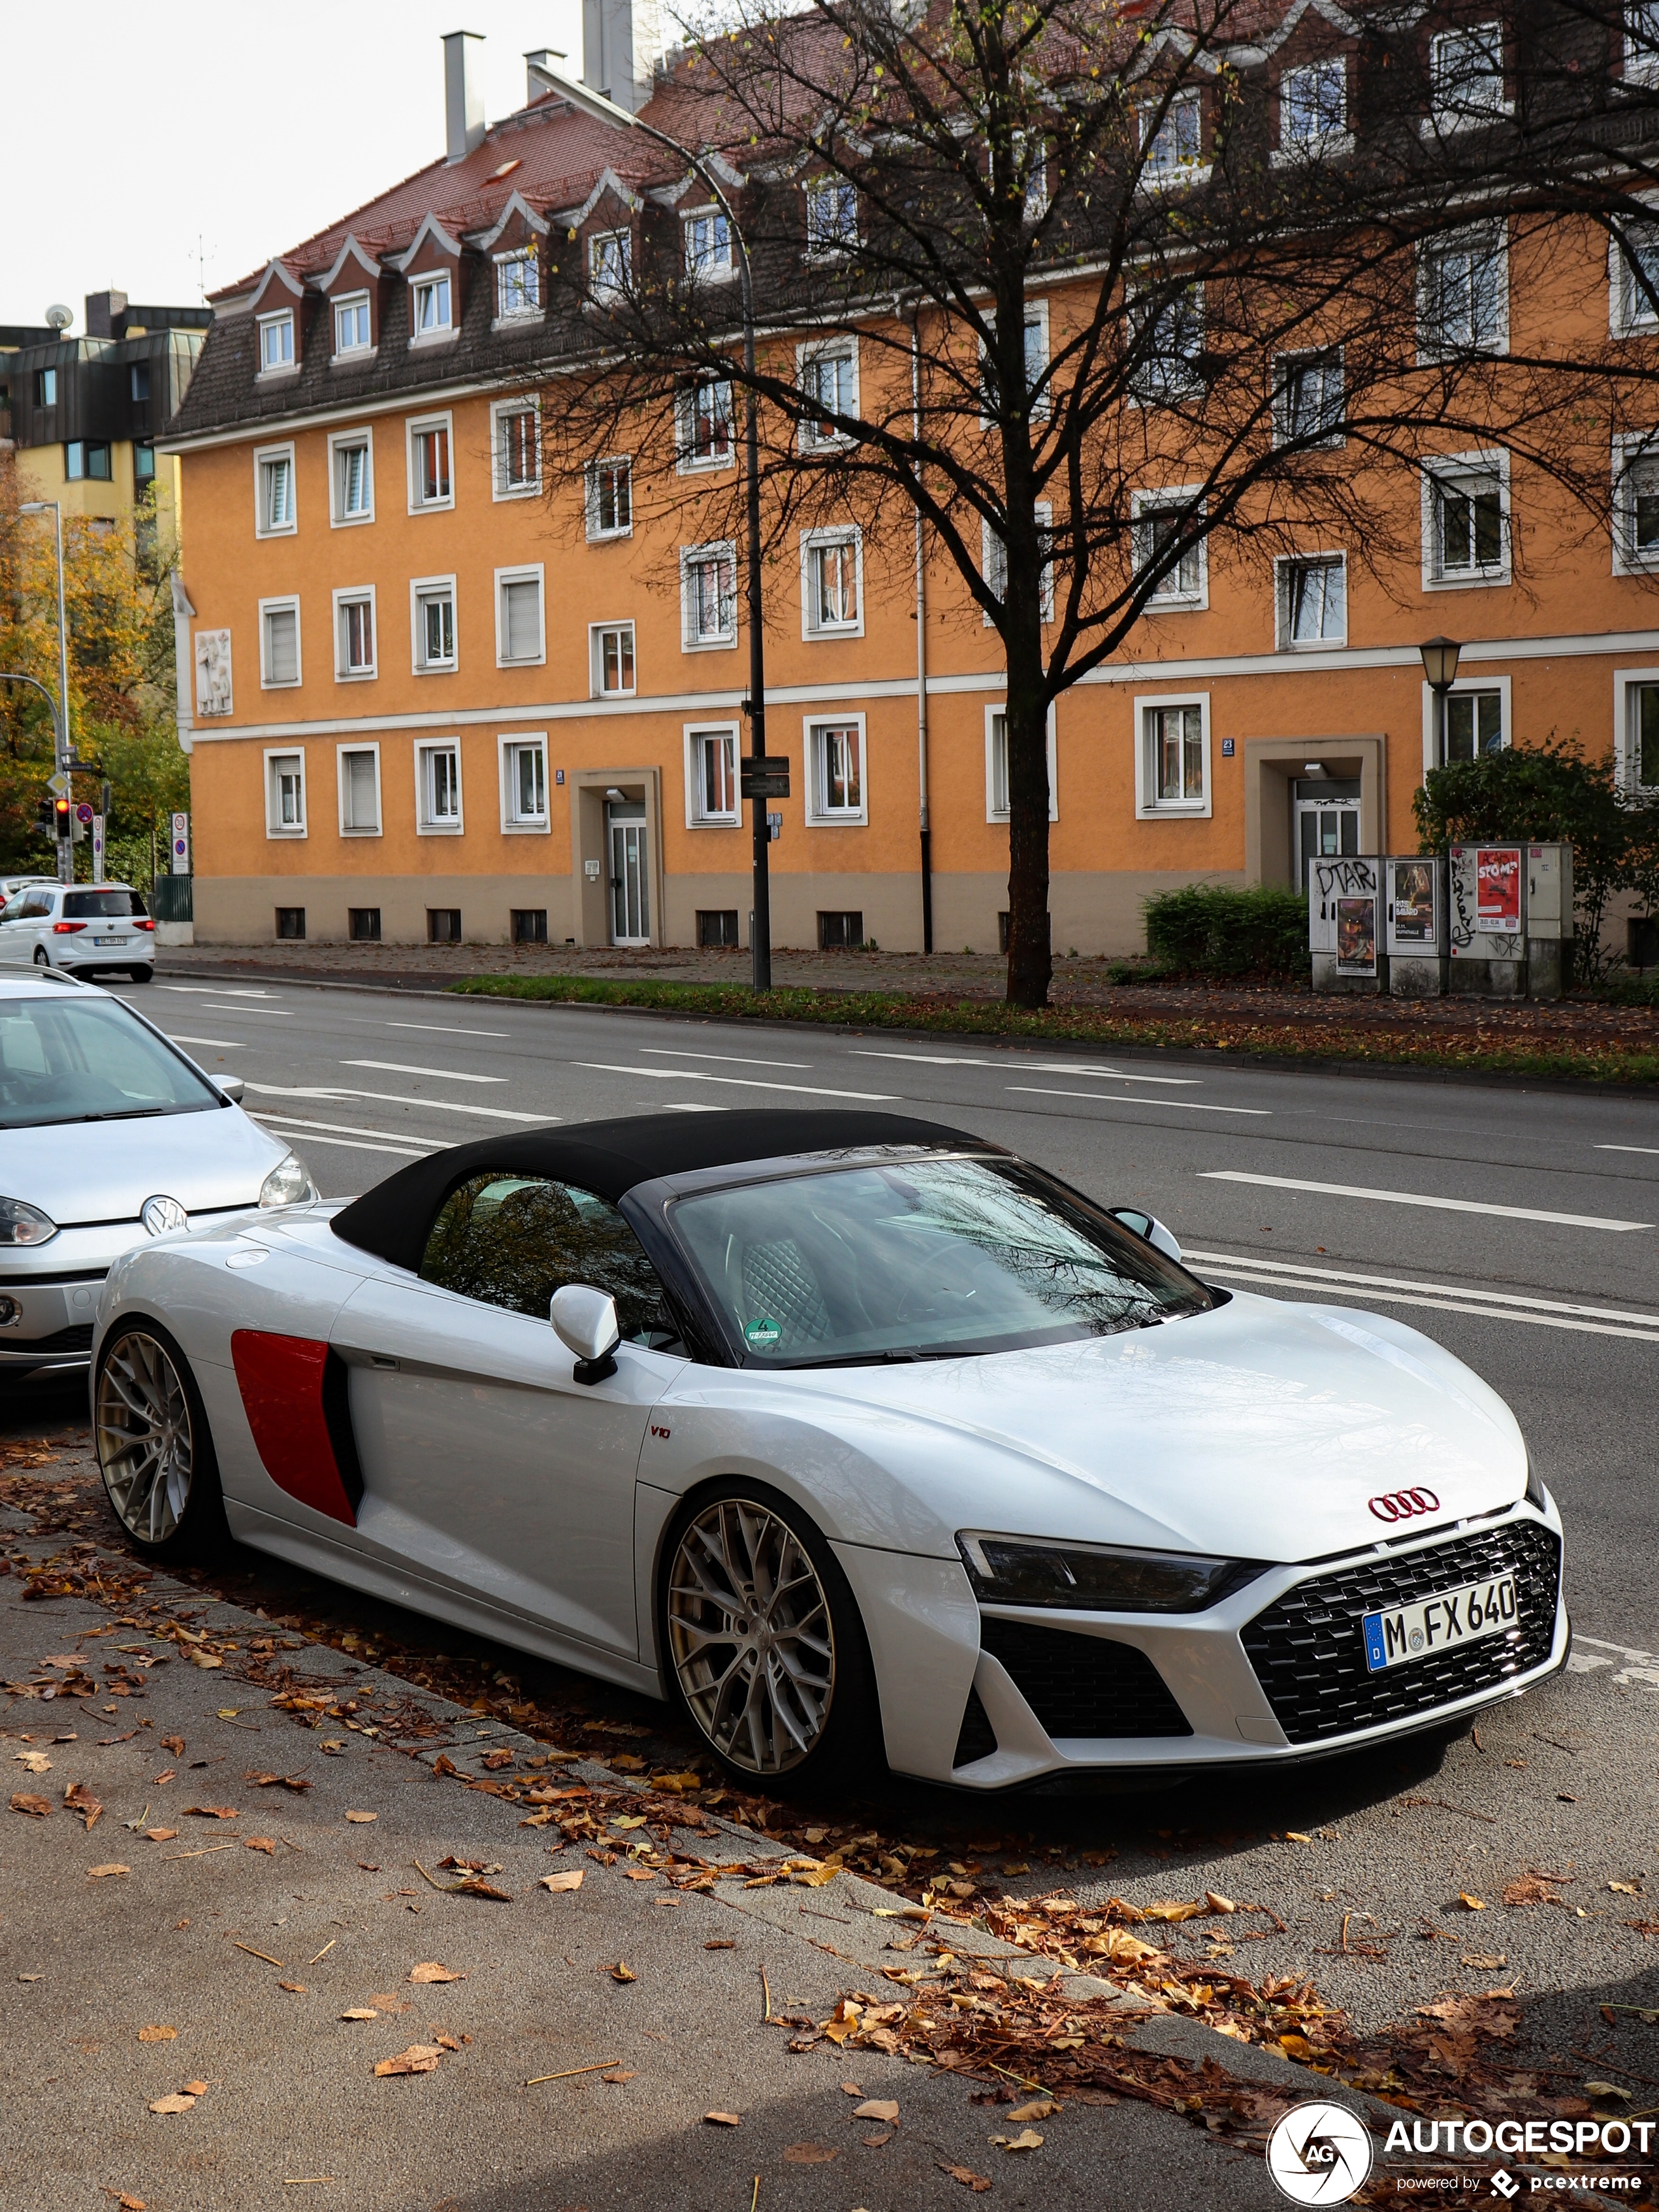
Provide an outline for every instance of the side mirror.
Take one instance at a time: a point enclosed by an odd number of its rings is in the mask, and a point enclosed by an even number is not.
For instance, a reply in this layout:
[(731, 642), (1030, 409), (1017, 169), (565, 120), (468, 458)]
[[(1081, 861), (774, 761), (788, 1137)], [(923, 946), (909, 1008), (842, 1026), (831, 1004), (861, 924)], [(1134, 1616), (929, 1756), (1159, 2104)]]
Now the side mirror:
[(243, 1079), (232, 1077), (216, 1079), (217, 1088), (222, 1096), (233, 1103), (240, 1104), (245, 1097), (246, 1086)]
[(557, 1337), (575, 1358), (574, 1380), (591, 1384), (615, 1371), (614, 1351), (621, 1338), (614, 1297), (588, 1285), (565, 1285), (554, 1293), (550, 1304), (550, 1322)]
[(1109, 1208), (1109, 1216), (1179, 1264), (1182, 1260), (1182, 1249), (1172, 1232), (1156, 1218), (1143, 1211), (1127, 1207)]

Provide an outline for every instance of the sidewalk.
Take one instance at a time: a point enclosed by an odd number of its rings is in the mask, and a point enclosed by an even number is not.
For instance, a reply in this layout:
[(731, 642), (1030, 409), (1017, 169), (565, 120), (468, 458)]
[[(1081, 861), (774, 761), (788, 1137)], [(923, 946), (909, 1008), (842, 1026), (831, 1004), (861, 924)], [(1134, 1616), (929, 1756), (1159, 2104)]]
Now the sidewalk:
[[(983, 2193), (1006, 2205), (1135, 2212), (1178, 2203), (1256, 2211), (1278, 2201), (1258, 2155), (1141, 2101), (1071, 2101), (1041, 2121), (1041, 2147), (1014, 2156), (991, 2141), (1021, 2133), (976, 2081), (822, 2038), (799, 2055), (767, 2012), (811, 2031), (849, 1990), (901, 1995), (881, 1974), (921, 1965), (954, 1990), (974, 1971), (1050, 1972), (982, 1933), (939, 1919), (923, 1933), (892, 1914), (903, 1901), (850, 1875), (749, 1888), (687, 1865), (786, 1856), (696, 1811), (671, 1830), (668, 1798), (634, 1795), (609, 1767), (554, 1757), (541, 1744), (160, 1575), (145, 1583), (115, 1559), (105, 1606), (76, 1597), (26, 1603), (16, 1573), (0, 1579), (0, 1672), (10, 1811), (0, 1811), (8, 1874), (0, 2015), (13, 2064), (0, 2144), (0, 2204), (201, 2212), (281, 2204), (489, 2212), (586, 2207), (923, 2212)], [(1224, 2053), (1236, 2075), (1262, 2081), (1268, 2116), (1303, 2093), (1295, 2068), (1168, 2015), (1144, 2018), (1081, 1976), (1065, 1989), (1090, 2037), (1119, 2022), (1128, 2051)], [(558, 1841), (572, 1806), (594, 1811), (593, 1843)], [(464, 1785), (495, 1777), (529, 1786), (518, 1803)], [(867, 2100), (896, 2100), (896, 2122), (858, 2110)], [(538, 1885), (554, 1871), (580, 1878), (556, 1894)], [(10, 1538), (14, 1560), (47, 1549)], [(539, 1794), (548, 1825), (525, 1825)]]

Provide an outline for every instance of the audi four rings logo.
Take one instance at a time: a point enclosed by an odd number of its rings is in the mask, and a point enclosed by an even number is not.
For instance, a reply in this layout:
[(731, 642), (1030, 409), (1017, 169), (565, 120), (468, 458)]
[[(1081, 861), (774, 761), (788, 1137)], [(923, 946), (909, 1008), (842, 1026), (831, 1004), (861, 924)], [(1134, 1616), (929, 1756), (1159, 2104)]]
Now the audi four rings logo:
[(1379, 1520), (1391, 1523), (1438, 1510), (1439, 1500), (1435, 1493), (1425, 1488), (1413, 1488), (1372, 1497), (1368, 1501), (1369, 1510)]

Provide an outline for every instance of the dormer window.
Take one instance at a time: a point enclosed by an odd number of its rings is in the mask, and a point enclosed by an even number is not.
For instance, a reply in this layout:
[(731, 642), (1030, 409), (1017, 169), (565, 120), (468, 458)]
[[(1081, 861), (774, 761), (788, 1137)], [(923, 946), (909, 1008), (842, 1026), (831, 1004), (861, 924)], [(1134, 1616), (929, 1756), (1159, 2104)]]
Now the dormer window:
[(817, 179), (805, 186), (806, 241), (809, 257), (828, 257), (855, 249), (860, 245), (857, 193), (853, 183), (842, 178), (830, 176)]
[(522, 250), (498, 257), (496, 261), (497, 314), (500, 319), (538, 315), (542, 307), (538, 264), (533, 250)]
[(337, 357), (371, 350), (371, 319), (368, 294), (363, 293), (337, 301), (334, 306), (334, 353)]
[(451, 276), (445, 271), (410, 280), (412, 337), (416, 339), (435, 337), (447, 334), (453, 329)]
[(260, 374), (279, 374), (293, 369), (295, 365), (295, 317), (291, 309), (258, 318)]
[(687, 275), (694, 279), (714, 280), (731, 275), (733, 269), (730, 223), (724, 209), (707, 206), (692, 211), (684, 218), (684, 264)]
[(1158, 178), (1170, 178), (1197, 168), (1201, 160), (1201, 103), (1197, 94), (1175, 98), (1159, 118), (1156, 111), (1143, 111), (1141, 128), (1145, 173)]
[(1346, 139), (1346, 66), (1341, 58), (1333, 58), (1285, 71), (1279, 81), (1279, 143), (1285, 153), (1316, 152), (1340, 143)]
[(1503, 28), (1500, 22), (1492, 21), (1437, 35), (1431, 42), (1431, 127), (1445, 131), (1489, 122), (1508, 112), (1504, 98)]
[(631, 234), (625, 230), (597, 234), (589, 240), (590, 292), (594, 301), (606, 304), (626, 297), (631, 280)]

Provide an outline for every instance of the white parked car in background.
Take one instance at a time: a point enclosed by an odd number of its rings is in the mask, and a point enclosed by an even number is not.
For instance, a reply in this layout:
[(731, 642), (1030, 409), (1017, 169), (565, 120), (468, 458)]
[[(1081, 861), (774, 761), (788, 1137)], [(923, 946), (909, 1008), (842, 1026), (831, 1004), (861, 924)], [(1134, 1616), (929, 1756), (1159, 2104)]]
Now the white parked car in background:
[(0, 908), (26, 889), (39, 886), (50, 886), (58, 880), (55, 876), (27, 873), (9, 877), (0, 877)]
[(116, 884), (79, 886), (40, 882), (24, 885), (0, 910), (0, 963), (58, 968), (84, 975), (110, 971), (125, 972), (135, 982), (149, 982), (155, 969), (155, 927), (141, 895), (130, 886)]
[(98, 1291), (113, 1261), (137, 1243), (199, 1223), (270, 1217), (270, 1209), (315, 1198), (304, 1166), (238, 1105), (240, 1083), (212, 1081), (167, 1038), (123, 1001), (61, 975), (0, 971), (0, 1377), (86, 1366)]

